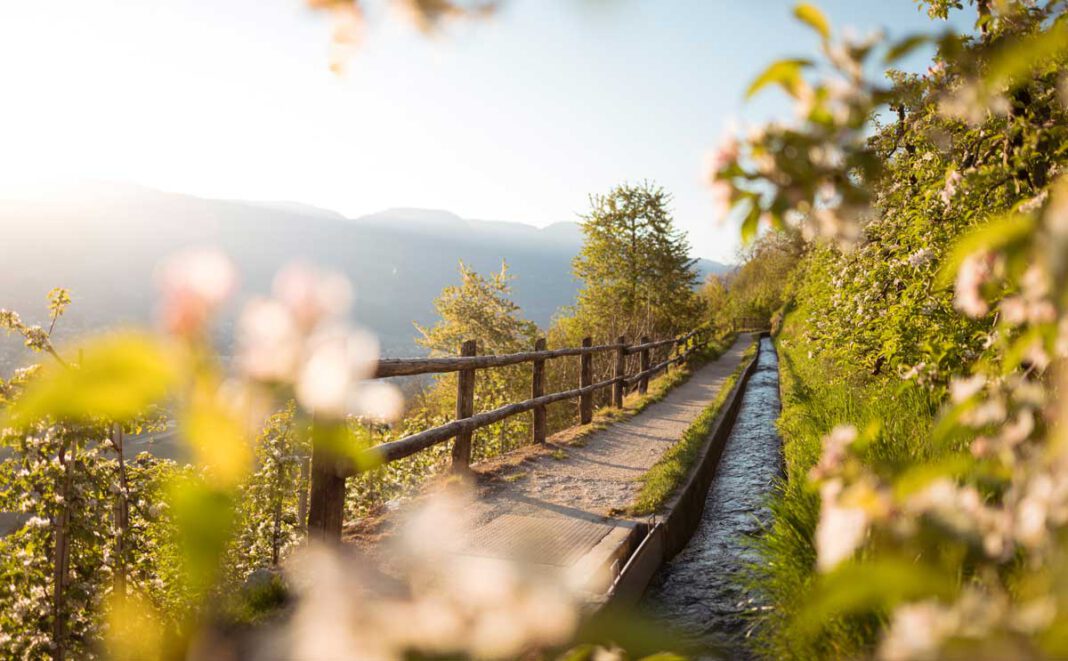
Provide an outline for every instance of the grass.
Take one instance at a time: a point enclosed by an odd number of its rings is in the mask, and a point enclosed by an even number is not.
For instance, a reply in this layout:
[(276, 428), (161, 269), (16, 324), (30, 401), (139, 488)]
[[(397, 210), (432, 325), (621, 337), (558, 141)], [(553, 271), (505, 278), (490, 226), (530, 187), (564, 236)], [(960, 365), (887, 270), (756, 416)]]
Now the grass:
[(737, 368), (724, 382), (715, 398), (683, 433), (679, 441), (666, 451), (641, 479), (642, 487), (629, 510), (630, 515), (639, 516), (652, 514), (660, 509), (685, 480), (713, 426), (721, 408), (757, 349), (758, 343), (753, 343), (745, 351)]
[(871, 656), (880, 625), (879, 616), (871, 613), (812, 622), (805, 614), (821, 582), (815, 568), (814, 532), (819, 515), (819, 497), (807, 478), (822, 452), (822, 438), (838, 424), (852, 424), (861, 429), (878, 424), (878, 434), (865, 450), (865, 462), (888, 470), (923, 460), (929, 451), (926, 443), (937, 407), (924, 390), (910, 387), (897, 378), (873, 377), (858, 369), (848, 369), (819, 358), (819, 348), (805, 343), (803, 330), (787, 326), (778, 341), (783, 409), (778, 424), (782, 442), (787, 477), (777, 488), (770, 505), (773, 514), (772, 525), (754, 542), (761, 561), (753, 564), (744, 580), (747, 591), (758, 594), (767, 606), (756, 615), (757, 634), (750, 639), (759, 656), (771, 658), (862, 658)]

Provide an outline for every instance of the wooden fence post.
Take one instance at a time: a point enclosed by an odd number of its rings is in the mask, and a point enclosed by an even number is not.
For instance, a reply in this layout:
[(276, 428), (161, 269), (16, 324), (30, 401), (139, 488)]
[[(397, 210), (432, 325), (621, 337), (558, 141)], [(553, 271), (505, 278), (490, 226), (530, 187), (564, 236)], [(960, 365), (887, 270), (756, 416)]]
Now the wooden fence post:
[[(532, 442), (536, 444), (545, 442), (546, 436), (546, 406), (537, 406), (532, 411), (533, 416), (532, 427)], [(531, 399), (545, 395), (544, 371), (545, 361), (536, 359), (532, 362), (532, 378)], [(546, 338), (540, 338), (535, 341), (534, 351), (544, 351), (547, 346)]]
[(310, 466), (311, 458), (307, 456), (300, 456), (299, 461), (300, 474), (298, 484), (300, 488), (298, 495), (298, 524), (303, 531), (307, 531), (309, 501), (310, 479)]
[[(584, 388), (593, 384), (592, 375), (592, 353), (583, 353), (580, 357), (580, 387)], [(580, 395), (579, 409), (580, 415), (580, 424), (588, 424), (592, 422), (593, 404), (593, 393), (590, 392)], [(592, 337), (585, 337), (582, 341), (582, 347), (587, 348), (592, 346)]]
[(625, 378), (625, 355), (626, 348), (624, 335), (617, 338), (617, 348), (615, 354), (615, 360), (613, 376), (617, 380), (613, 385), (613, 406), (622, 409), (625, 389), (624, 377)]
[[(643, 348), (640, 352), (640, 364), (639, 371), (644, 372), (650, 368), (650, 352), (648, 348)], [(639, 394), (647, 394), (649, 377), (646, 373), (639, 379)], [(640, 339), (640, 344), (647, 344), (650, 339), (646, 336), (642, 336)]]
[[(456, 420), (472, 417), (474, 410), (475, 369), (465, 369), (458, 371), (456, 405)], [(463, 431), (456, 437), (452, 450), (452, 467), (454, 472), (466, 472), (470, 465), (472, 449), (472, 431)], [(463, 342), (460, 356), (476, 356), (477, 345), (473, 339)]]
[(345, 486), (345, 478), (338, 475), (336, 460), (332, 452), (315, 439), (316, 435), (313, 430), (313, 442), (311, 464), (311, 484), (308, 514), (308, 539), (323, 542), (340, 542), (344, 510)]

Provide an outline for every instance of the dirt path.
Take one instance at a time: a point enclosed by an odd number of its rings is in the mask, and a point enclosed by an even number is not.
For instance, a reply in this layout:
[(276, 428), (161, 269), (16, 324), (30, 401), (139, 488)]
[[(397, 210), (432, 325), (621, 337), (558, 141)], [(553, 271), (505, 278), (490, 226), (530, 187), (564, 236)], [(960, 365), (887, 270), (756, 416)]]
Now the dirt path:
[[(640, 527), (635, 521), (619, 514), (632, 504), (640, 488), (639, 478), (675, 443), (709, 403), (738, 366), (743, 352), (753, 340), (749, 334), (742, 336), (717, 360), (697, 370), (687, 381), (638, 414), (584, 436), (579, 443), (534, 447), (476, 466), (477, 486), (473, 494), (464, 489), (464, 504), (447, 525), (462, 535), (447, 552), (484, 560), (521, 563), (537, 571), (563, 571), (577, 580), (590, 595), (601, 594), (628, 554)], [(346, 537), (385, 565), (390, 564), (389, 544), (381, 544), (392, 536), (393, 525), (405, 517), (405, 511), (392, 511), (369, 529)], [(437, 495), (426, 493), (400, 509), (416, 508)]]
[(738, 366), (743, 352), (753, 340), (744, 334), (718, 360), (703, 367), (684, 383), (668, 393), (666, 397), (633, 417), (591, 434), (581, 447), (572, 446), (562, 450), (567, 455), (561, 458), (543, 455), (521, 465), (511, 481), (497, 484), (479, 499), (480, 517), (493, 518), (504, 513), (543, 514), (550, 517), (561, 508), (581, 511), (586, 518), (599, 519), (625, 509), (632, 503), (640, 488), (638, 480), (682, 434), (713, 399), (726, 379)]

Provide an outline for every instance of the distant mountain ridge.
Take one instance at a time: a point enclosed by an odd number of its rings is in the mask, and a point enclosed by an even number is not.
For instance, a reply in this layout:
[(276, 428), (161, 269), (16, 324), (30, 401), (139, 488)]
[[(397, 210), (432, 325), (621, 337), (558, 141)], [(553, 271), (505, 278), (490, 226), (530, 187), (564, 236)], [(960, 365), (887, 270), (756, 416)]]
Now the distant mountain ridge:
[[(162, 259), (181, 248), (216, 244), (233, 257), (244, 280), (240, 298), (268, 291), (274, 272), (295, 258), (344, 272), (357, 286), (356, 320), (379, 334), (386, 352), (394, 355), (418, 353), (412, 321), (427, 325), (435, 320), (432, 302), (444, 286), (458, 282), (459, 259), (481, 272), (499, 269), (502, 258), (510, 264), (515, 299), (527, 317), (545, 327), (559, 308), (573, 302), (579, 284), (571, 277), (571, 261), (582, 245), (581, 225), (563, 222), (540, 228), (518, 223), (464, 219), (451, 212), (421, 209), (392, 209), (352, 219), (329, 210), (291, 202), (265, 202), (209, 199), (119, 184), (78, 187), (56, 195), (0, 200), (0, 265), (0, 306), (15, 309), (34, 322), (44, 320), (44, 294), (54, 286), (70, 287), (74, 303), (60, 327), (65, 335), (119, 324), (150, 322), (155, 304), (154, 267)], [(0, 338), (0, 367), (23, 362), (25, 355), (15, 338)], [(727, 270), (723, 264), (700, 260), (702, 274)], [(233, 312), (223, 315), (221, 336), (229, 338)]]

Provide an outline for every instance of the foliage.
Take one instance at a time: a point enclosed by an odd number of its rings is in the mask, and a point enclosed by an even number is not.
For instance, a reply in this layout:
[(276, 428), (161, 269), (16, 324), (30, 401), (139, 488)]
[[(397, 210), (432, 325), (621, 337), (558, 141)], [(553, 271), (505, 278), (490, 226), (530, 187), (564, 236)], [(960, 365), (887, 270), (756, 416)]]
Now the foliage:
[(804, 246), (797, 232), (765, 233), (741, 252), (741, 266), (725, 275), (710, 275), (699, 291), (700, 296), (708, 317), (714, 324), (724, 327), (736, 326), (748, 320), (766, 324), (770, 322), (774, 314), (782, 308), (790, 296), (791, 276), (804, 250)]
[[(532, 350), (538, 330), (535, 324), (522, 318), (519, 306), (510, 299), (510, 279), (506, 264), (502, 262), (501, 270), (487, 279), (460, 262), (461, 285), (445, 287), (434, 303), (441, 319), (431, 328), (418, 327), (423, 336), (418, 342), (432, 351), (432, 355), (456, 355), (463, 341), (475, 340), (477, 354), (505, 354)], [(530, 381), (529, 366), (519, 365), (480, 371), (475, 383), (475, 411), (491, 410), (529, 397)], [(473, 443), (473, 458), (482, 458), (503, 453), (526, 442), (530, 435), (529, 422), (525, 416), (507, 419), (477, 431)], [(433, 411), (446, 417), (455, 407), (456, 374), (439, 376), (428, 399)]]
[(238, 532), (234, 537), (227, 569), (235, 583), (242, 581), (255, 570), (277, 566), (303, 540), (307, 514), (311, 449), (308, 436), (295, 429), (296, 405), (291, 401), (285, 408), (267, 418), (256, 444), (255, 469), (240, 486)]
[[(838, 40), (814, 7), (800, 7), (797, 15), (819, 33), (827, 68), (805, 59), (776, 63), (752, 87), (778, 84), (796, 100), (799, 122), (755, 129), (743, 143), (730, 137), (718, 152), (713, 184), (719, 199), (744, 218), (743, 235), (752, 236), (761, 224), (798, 228), (811, 243), (796, 276), (782, 336), (786, 400), (782, 423), (789, 474), (775, 505), (776, 523), (762, 541), (766, 563), (757, 569), (755, 587), (771, 596), (760, 645), (769, 654), (813, 657), (878, 655), (888, 658), (1064, 656), (1066, 594), (1063, 587), (1065, 465), (1059, 376), (1066, 354), (1068, 183), (1063, 176), (1068, 120), (1063, 93), (1068, 44), (1064, 2), (980, 2), (976, 35), (912, 34), (880, 50), (878, 41)], [(938, 45), (936, 61), (923, 77), (888, 71), (888, 84), (876, 84), (864, 76), (878, 53), (888, 65), (924, 42)], [(961, 2), (928, 2), (931, 16), (943, 17)]]
[(661, 188), (648, 183), (637, 185), (621, 184), (605, 195), (591, 195), (591, 210), (583, 219), (582, 229), (585, 239), (582, 250), (573, 263), (574, 274), (582, 283), (574, 315), (575, 322), (589, 335), (606, 338), (652, 336), (667, 337), (693, 327), (698, 312), (694, 290), (696, 278), (686, 239), (675, 227), (669, 212), (670, 196)]

